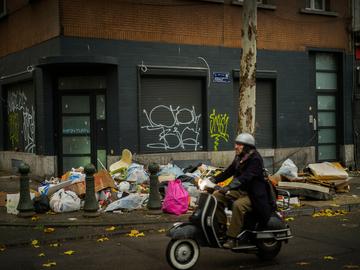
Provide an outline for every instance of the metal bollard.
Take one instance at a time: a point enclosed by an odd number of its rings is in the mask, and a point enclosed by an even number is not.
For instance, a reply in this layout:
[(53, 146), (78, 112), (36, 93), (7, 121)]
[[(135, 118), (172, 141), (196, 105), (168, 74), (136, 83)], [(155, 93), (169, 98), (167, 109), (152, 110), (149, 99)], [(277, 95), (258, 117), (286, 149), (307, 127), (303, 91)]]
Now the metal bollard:
[(18, 216), (21, 217), (30, 217), (34, 215), (35, 214), (34, 209), (33, 203), (30, 196), (29, 185), (29, 179), (28, 175), (30, 171), (30, 170), (29, 166), (25, 163), (21, 163), (18, 170), (21, 175), (20, 178), (20, 197), (17, 209), (19, 211)]
[(86, 217), (96, 217), (100, 215), (98, 211), (98, 203), (95, 196), (94, 179), (93, 173), (94, 174), (96, 170), (94, 165), (92, 164), (87, 164), (84, 169), (86, 176), (86, 186), (85, 201), (83, 211), (84, 209), (83, 216)]
[(150, 174), (150, 192), (147, 207), (150, 210), (158, 210), (161, 208), (161, 204), (160, 195), (158, 188), (158, 176), (156, 175), (159, 171), (159, 165), (156, 163), (150, 163), (148, 167)]

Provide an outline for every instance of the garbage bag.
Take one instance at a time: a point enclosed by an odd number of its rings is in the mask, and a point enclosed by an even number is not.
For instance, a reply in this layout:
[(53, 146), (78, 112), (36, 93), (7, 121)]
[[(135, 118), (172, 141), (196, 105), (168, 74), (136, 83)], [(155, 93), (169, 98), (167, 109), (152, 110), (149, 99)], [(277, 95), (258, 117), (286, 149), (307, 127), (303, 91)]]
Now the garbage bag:
[(144, 194), (132, 193), (129, 195), (111, 203), (106, 207), (105, 212), (113, 211), (119, 209), (133, 210), (136, 209), (141, 208), (144, 202), (148, 197), (148, 194)]
[(182, 185), (181, 180), (177, 179), (176, 180), (170, 181), (166, 190), (165, 198), (162, 207), (163, 212), (165, 212), (177, 215), (183, 214), (187, 212), (188, 208), (189, 201), (189, 197), (188, 193)]
[(36, 197), (35, 196), (33, 200), (34, 208), (36, 213), (45, 213), (50, 210), (50, 204), (48, 196), (44, 194), (39, 195), (41, 196)]
[(175, 175), (176, 179), (179, 176), (184, 174), (184, 173), (181, 168), (180, 168), (177, 166), (170, 163), (169, 163), (166, 165), (160, 166), (160, 173), (159, 171), (158, 175), (168, 174), (172, 174)]
[(283, 163), (280, 168), (280, 169), (275, 173), (281, 175), (289, 179), (293, 179), (298, 177), (298, 169), (297, 167), (291, 159), (286, 159)]
[(136, 163), (132, 163), (129, 167), (127, 171), (127, 175), (126, 180), (132, 182), (136, 182), (137, 184), (141, 184), (145, 182), (149, 181), (149, 176), (147, 172), (145, 172), (144, 167), (145, 166)]
[(69, 190), (65, 191), (64, 189), (60, 189), (55, 193), (52, 196), (50, 200), (50, 205), (51, 209), (55, 212), (61, 213), (62, 212), (70, 212), (79, 210), (81, 201), (79, 197), (77, 196), (75, 192)]

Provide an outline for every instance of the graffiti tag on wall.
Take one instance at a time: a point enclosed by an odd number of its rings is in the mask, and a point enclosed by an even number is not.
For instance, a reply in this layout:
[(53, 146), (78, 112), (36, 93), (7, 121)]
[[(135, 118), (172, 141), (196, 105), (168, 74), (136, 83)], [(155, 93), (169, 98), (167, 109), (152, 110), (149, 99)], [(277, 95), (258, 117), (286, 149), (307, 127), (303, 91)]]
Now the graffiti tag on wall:
[(146, 125), (140, 127), (148, 131), (153, 131), (157, 132), (157, 141), (146, 144), (147, 148), (166, 150), (185, 149), (198, 150), (201, 146), (199, 141), (200, 129), (199, 122), (201, 115), (196, 113), (194, 106), (191, 108), (181, 108), (178, 106), (157, 105), (148, 112), (147, 110), (143, 110), (147, 121)]
[(227, 143), (229, 138), (228, 129), (229, 117), (227, 113), (221, 114), (217, 114), (214, 108), (213, 111), (209, 116), (210, 120), (210, 137), (215, 139), (214, 144), (214, 150), (218, 152), (218, 147), (220, 139), (224, 139)]
[[(19, 148), (20, 140), (19, 136), (22, 135), (24, 143), (24, 151), (27, 152), (34, 153), (35, 149), (35, 113), (34, 106), (27, 103), (28, 99), (23, 90), (18, 90), (12, 91), (8, 91), (8, 110), (9, 132), (9, 137), (10, 143), (12, 148)], [(22, 126), (20, 129), (20, 124), (22, 121)]]

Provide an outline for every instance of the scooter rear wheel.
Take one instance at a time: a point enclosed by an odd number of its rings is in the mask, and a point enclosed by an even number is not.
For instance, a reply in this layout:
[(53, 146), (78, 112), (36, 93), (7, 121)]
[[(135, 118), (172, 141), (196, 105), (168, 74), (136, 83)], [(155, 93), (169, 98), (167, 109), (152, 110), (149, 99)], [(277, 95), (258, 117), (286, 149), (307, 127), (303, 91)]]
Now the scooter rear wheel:
[(176, 240), (172, 239), (169, 243), (166, 250), (166, 257), (168, 262), (171, 267), (175, 269), (179, 269), (183, 270), (192, 268), (197, 262), (200, 254), (199, 246), (195, 240), (191, 239), (182, 239)]
[(257, 257), (261, 259), (262, 260), (271, 260), (277, 256), (280, 251), (282, 243), (279, 241), (274, 240), (270, 239), (259, 240), (256, 244), (256, 245), (258, 248), (258, 252), (256, 253)]

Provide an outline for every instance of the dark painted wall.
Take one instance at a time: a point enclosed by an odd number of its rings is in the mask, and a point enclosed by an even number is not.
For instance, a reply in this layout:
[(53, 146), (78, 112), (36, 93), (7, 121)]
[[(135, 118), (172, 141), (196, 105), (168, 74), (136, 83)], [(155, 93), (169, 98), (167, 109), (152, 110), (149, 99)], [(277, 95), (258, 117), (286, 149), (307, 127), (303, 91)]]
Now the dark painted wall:
[[(112, 148), (117, 156), (124, 147), (128, 148), (134, 152), (138, 152), (138, 73), (137, 66), (141, 64), (155, 66), (197, 67), (206, 68), (205, 62), (197, 57), (203, 57), (209, 66), (211, 72), (227, 72), (232, 75), (232, 71), (239, 69), (241, 49), (197, 46), (121, 41), (94, 39), (68, 38), (62, 37), (44, 43), (40, 45), (0, 59), (0, 74), (7, 74), (23, 70), (27, 65), (37, 63), (42, 56), (111, 56), (118, 59), (118, 68), (107, 71), (113, 74), (108, 77), (108, 126), (109, 152)], [(315, 94), (310, 87), (310, 64), (308, 52), (302, 52), (258, 51), (257, 66), (258, 70), (269, 70), (276, 71), (276, 132), (277, 136), (276, 147), (298, 147), (308, 145), (309, 139), (313, 136), (312, 125), (308, 123), (309, 115), (309, 106), (314, 108), (316, 104)], [(206, 115), (208, 118), (213, 108), (219, 113), (227, 113), (229, 117), (229, 143), (220, 142), (219, 150), (229, 150), (233, 148), (236, 126), (233, 105), (237, 102), (233, 98), (234, 93), (232, 79), (230, 83), (216, 83), (211, 81), (206, 99), (208, 103)], [(38, 135), (38, 139), (44, 142), (38, 142), (38, 149), (43, 153), (50, 154), (55, 151), (50, 138), (53, 134), (53, 127), (50, 123), (53, 119), (51, 103), (47, 98), (51, 98), (52, 85), (45, 67), (37, 77), (37, 93), (47, 95), (43, 98), (38, 98), (38, 103), (44, 106), (41, 110), (41, 118), (39, 130), (48, 135)], [(339, 143), (352, 143), (351, 106), (351, 97), (352, 75), (348, 73), (351, 68), (351, 56), (346, 56), (344, 62), (344, 141)], [(212, 150), (213, 140), (208, 138), (209, 150)]]

